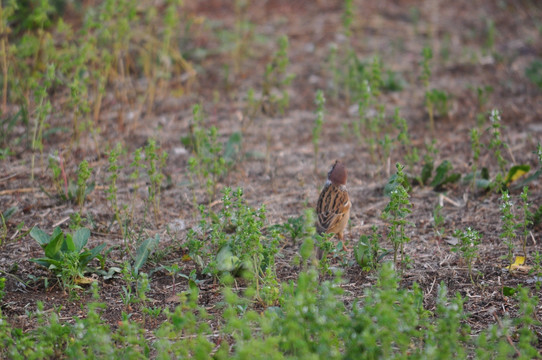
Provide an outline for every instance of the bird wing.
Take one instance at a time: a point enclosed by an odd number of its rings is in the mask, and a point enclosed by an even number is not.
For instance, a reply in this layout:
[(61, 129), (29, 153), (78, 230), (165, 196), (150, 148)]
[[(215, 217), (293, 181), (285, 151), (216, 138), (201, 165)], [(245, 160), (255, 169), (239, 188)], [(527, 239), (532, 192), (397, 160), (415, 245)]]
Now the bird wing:
[(344, 216), (348, 216), (351, 206), (347, 191), (339, 188), (331, 183), (330, 185), (326, 185), (320, 194), (317, 204), (317, 214), (318, 218), (317, 229), (320, 234), (334, 228), (337, 224), (341, 223)]

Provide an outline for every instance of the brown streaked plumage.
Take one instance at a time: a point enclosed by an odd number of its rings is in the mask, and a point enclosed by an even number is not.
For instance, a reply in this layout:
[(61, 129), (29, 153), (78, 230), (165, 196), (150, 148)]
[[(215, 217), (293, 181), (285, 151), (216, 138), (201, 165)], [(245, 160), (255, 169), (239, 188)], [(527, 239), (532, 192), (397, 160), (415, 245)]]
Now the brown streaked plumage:
[(337, 159), (328, 173), (328, 178), (319, 196), (316, 209), (317, 217), (317, 230), (319, 234), (324, 233), (333, 233), (337, 235), (340, 240), (343, 240), (343, 232), (348, 222), (350, 214), (351, 204), (346, 187), (347, 171), (343, 163)]

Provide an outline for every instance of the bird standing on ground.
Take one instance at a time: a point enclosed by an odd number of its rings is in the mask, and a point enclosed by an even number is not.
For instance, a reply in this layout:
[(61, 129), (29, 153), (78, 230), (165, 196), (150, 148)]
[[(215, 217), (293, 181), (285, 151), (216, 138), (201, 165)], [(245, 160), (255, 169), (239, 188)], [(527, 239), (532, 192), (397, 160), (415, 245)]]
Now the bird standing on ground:
[(317, 220), (316, 229), (319, 234), (326, 233), (331, 233), (336, 234), (339, 240), (343, 241), (343, 232), (348, 222), (350, 214), (351, 204), (346, 187), (347, 171), (342, 161), (336, 160), (328, 173), (327, 180), (319, 196), (316, 208)]

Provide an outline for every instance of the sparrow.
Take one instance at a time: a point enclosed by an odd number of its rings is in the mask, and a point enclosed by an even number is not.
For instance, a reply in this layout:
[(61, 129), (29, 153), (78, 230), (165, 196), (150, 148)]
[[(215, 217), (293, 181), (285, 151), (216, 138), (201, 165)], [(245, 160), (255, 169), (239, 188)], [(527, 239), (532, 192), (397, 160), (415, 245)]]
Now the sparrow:
[(336, 160), (332, 166), (328, 173), (327, 180), (319, 196), (316, 208), (317, 220), (316, 229), (318, 234), (327, 233), (331, 233), (336, 234), (339, 240), (343, 241), (343, 232), (348, 222), (351, 208), (351, 202), (346, 187), (347, 171), (342, 161)]

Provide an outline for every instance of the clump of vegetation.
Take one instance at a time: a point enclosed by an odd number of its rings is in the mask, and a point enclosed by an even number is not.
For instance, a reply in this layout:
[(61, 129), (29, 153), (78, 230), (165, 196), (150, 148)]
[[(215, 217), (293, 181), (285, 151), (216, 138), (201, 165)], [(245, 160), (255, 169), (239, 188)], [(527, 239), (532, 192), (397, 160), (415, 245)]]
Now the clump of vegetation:
[(265, 207), (263, 206), (258, 209), (253, 209), (245, 204), (243, 198), (243, 190), (239, 188), (232, 192), (231, 188), (225, 188), (223, 192), (222, 209), (216, 214), (200, 205), (201, 219), (198, 226), (189, 230), (187, 237), (187, 245), (190, 256), (203, 273), (215, 276), (227, 274), (237, 275), (241, 274), (253, 282), (256, 288), (256, 298), (267, 303), (275, 303), (277, 292), (271, 288), (276, 283), (275, 264), (275, 257), (278, 251), (278, 231), (272, 230), (268, 233), (264, 232), (265, 216)]
[(81, 228), (73, 234), (64, 234), (61, 229), (57, 227), (50, 236), (38, 228), (33, 228), (30, 234), (44, 250), (44, 257), (31, 259), (34, 262), (45, 267), (54, 273), (59, 279), (65, 288), (70, 289), (80, 289), (79, 283), (89, 282), (84, 277), (85, 272), (92, 271), (88, 266), (89, 262), (95, 258), (99, 257), (106, 245), (105, 243), (97, 246), (89, 250), (85, 248), (90, 235), (89, 229), (85, 228)]
[(452, 247), (452, 251), (456, 252), (460, 252), (462, 257), (465, 261), (467, 265), (469, 278), (473, 284), (474, 282), (472, 272), (472, 266), (475, 259), (479, 256), (478, 251), (478, 247), (480, 243), (481, 238), (481, 234), (477, 231), (471, 228), (472, 227), (467, 227), (464, 231), (458, 230), (454, 231), (454, 236), (459, 240), (458, 244)]
[(289, 64), (288, 50), (289, 46), (288, 36), (284, 35), (278, 38), (278, 49), (270, 61), (266, 66), (264, 74), (262, 89), (262, 106), (266, 109), (265, 111), (271, 114), (278, 112), (283, 115), (289, 106), (289, 95), (286, 88), (292, 81), (296, 75), (287, 73), (287, 68)]
[(218, 140), (218, 131), (216, 127), (212, 126), (208, 128), (204, 125), (204, 119), (203, 112), (200, 105), (196, 104), (193, 108), (193, 122), (190, 135), (181, 139), (182, 142), (193, 150), (193, 155), (189, 160), (189, 170), (192, 176), (193, 198), (194, 204), (197, 208), (197, 199), (195, 191), (198, 183), (205, 185), (209, 203), (213, 201), (216, 195), (218, 183), (227, 173), (233, 165), (240, 150), (242, 138), (241, 134), (237, 132), (232, 134), (225, 145)]
[(61, 199), (75, 202), (82, 209), (87, 196), (95, 189), (95, 182), (89, 182), (92, 172), (92, 171), (87, 160), (83, 160), (78, 166), (77, 175), (77, 179), (75, 182), (68, 178), (66, 172), (63, 158), (61, 154), (56, 151), (54, 156), (49, 157), (49, 167), (51, 170), (54, 187)]
[(380, 261), (388, 252), (379, 245), (382, 241), (382, 236), (378, 233), (378, 229), (374, 224), (371, 228), (371, 235), (362, 235), (354, 248), (354, 256), (357, 263), (364, 271), (370, 271), (376, 269)]
[(400, 258), (401, 270), (408, 261), (405, 255), (403, 246), (411, 240), (406, 233), (406, 228), (410, 223), (405, 219), (412, 211), (406, 184), (408, 184), (406, 177), (403, 171), (404, 166), (397, 162), (396, 166), (397, 172), (389, 181), (387, 191), (389, 195), (390, 199), (382, 214), (383, 218), (390, 220), (390, 225), (387, 236), (388, 240), (390, 240), (394, 249), (394, 263), (397, 263), (397, 255), (400, 254)]
[(147, 174), (149, 178), (148, 195), (148, 199), (152, 206), (155, 219), (158, 223), (160, 212), (160, 196), (162, 183), (165, 178), (165, 176), (162, 171), (165, 166), (168, 155), (167, 151), (161, 151), (161, 150), (154, 139), (149, 139), (147, 144), (144, 149), (146, 165)]

